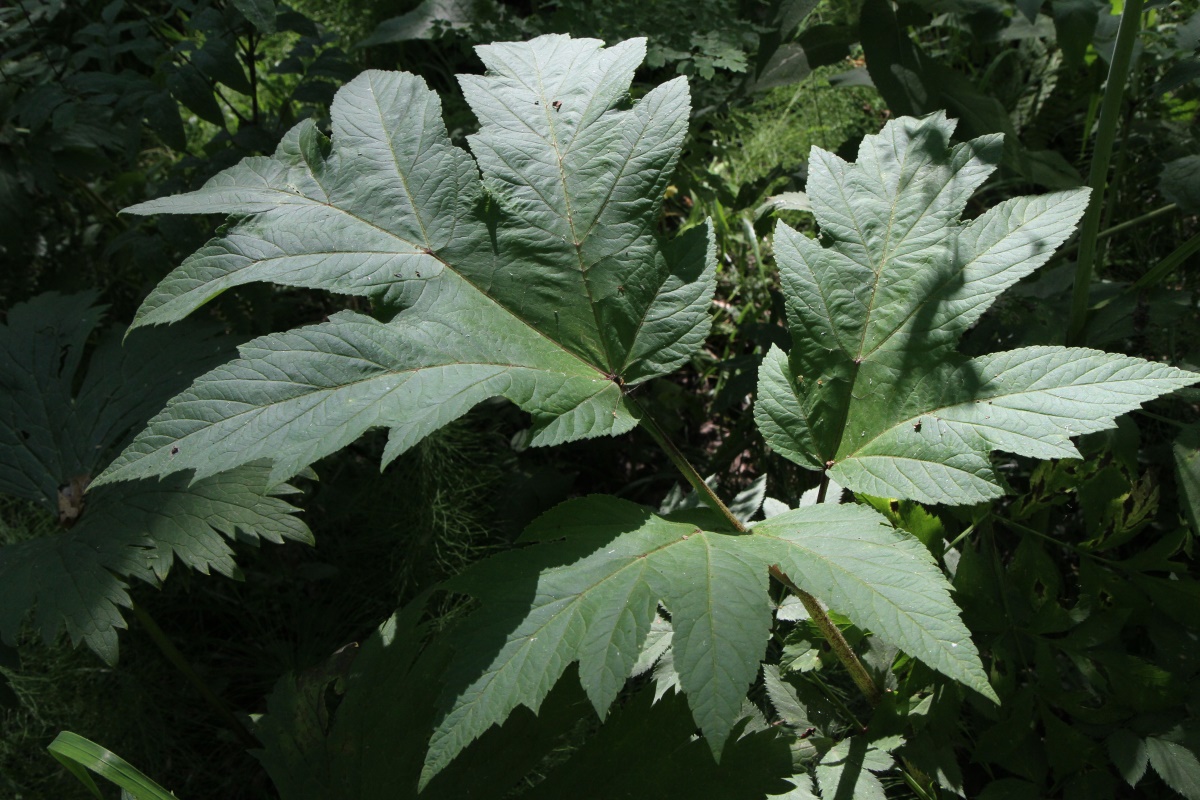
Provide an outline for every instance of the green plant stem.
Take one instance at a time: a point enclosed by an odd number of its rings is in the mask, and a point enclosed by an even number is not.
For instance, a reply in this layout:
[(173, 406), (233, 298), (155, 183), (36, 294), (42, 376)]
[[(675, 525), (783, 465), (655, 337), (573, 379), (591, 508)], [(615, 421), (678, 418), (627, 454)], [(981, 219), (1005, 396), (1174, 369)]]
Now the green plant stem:
[(1057, 538), (1015, 521), (1004, 517), (997, 517), (1000, 523), (1009, 528), (1041, 539), (1049, 543), (1069, 550), (1080, 557), (1087, 558), (1107, 565), (1111, 567), (1122, 568), (1119, 563), (1082, 548), (1068, 541)]
[(1180, 428), (1184, 428), (1189, 427), (1187, 423), (1169, 418), (1143, 409), (1135, 409), (1133, 412), (1151, 419)]
[(902, 776), (907, 786), (918, 796), (919, 800), (934, 800), (931, 796), (912, 775), (907, 763), (901, 769)]
[[(798, 587), (782, 570), (773, 565), (770, 569), (770, 575), (796, 594), (812, 620), (828, 641), (835, 654), (847, 669), (854, 682), (873, 706), (877, 706), (883, 698), (880, 690), (837, 626), (821, 606), (815, 597)], [(747, 528), (726, 506), (652, 417), (633, 398), (628, 398), (635, 409), (643, 427), (668, 456), (692, 486), (711, 508), (719, 513), (740, 533), (748, 533)], [(822, 480), (827, 486), (827, 479)]]
[[(1149, 221), (1169, 214), (1178, 210), (1178, 205), (1171, 203), (1115, 225), (1109, 228), (1099, 231), (1096, 236), (1097, 241), (1100, 241)], [(1079, 248), (1080, 242), (1076, 240), (1060, 249), (1056, 254), (1056, 258), (1060, 257)]]
[(833, 688), (814, 674), (810, 674), (809, 682), (816, 687), (822, 694), (851, 724), (858, 733), (865, 733), (869, 728), (863, 724)]
[(1107, 179), (1122, 101), (1143, 6), (1143, 0), (1127, 0), (1122, 13), (1115, 46), (1104, 92), (1096, 140), (1090, 168), (1088, 184), (1093, 193), (1083, 219), (1073, 294), (1072, 310), (1067, 335), (1067, 345), (1076, 345), (1081, 343), (1088, 316), (1089, 293), (1093, 272)]
[(1134, 291), (1154, 285), (1166, 277), (1184, 262), (1189, 257), (1200, 250), (1200, 234), (1196, 234), (1185, 242), (1146, 273), (1131, 286), (1128, 291)]
[(836, 625), (820, 605), (816, 598), (800, 589), (775, 567), (772, 567), (771, 574), (795, 592), (811, 619), (828, 641), (837, 656), (850, 673), (851, 678), (873, 707), (878, 706), (882, 699), (882, 694), (872, 678)]
[(249, 750), (258, 749), (262, 745), (203, 680), (183, 655), (175, 646), (149, 614), (140, 605), (133, 603), (132, 612), (168, 661), (173, 664), (198, 691), (243, 745)]
[(978, 521), (972, 523), (957, 536), (956, 538), (946, 545), (945, 549), (949, 550), (954, 548), (975, 530), (978, 524)]
[(677, 447), (652, 417), (631, 398), (626, 397), (638, 412), (642, 426), (666, 454), (689, 483), (713, 510), (720, 514), (740, 533), (747, 533), (746, 527), (730, 510), (708, 485)]

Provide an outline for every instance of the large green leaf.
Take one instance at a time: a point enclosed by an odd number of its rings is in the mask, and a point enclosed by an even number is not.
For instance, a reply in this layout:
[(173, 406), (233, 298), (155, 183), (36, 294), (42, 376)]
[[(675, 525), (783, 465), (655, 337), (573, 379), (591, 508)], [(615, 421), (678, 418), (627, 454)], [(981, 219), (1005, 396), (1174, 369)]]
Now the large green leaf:
[(992, 171), (1001, 151), (998, 135), (950, 145), (954, 124), (940, 113), (922, 119), (902, 118), (890, 121), (879, 135), (866, 137), (854, 165), (814, 148), (807, 191), (822, 234), (816, 242), (780, 223), (775, 248), (785, 292), (793, 344), (789, 355), (773, 347), (761, 366), (755, 415), (761, 432), (776, 451), (811, 469), (827, 469), (832, 478), (849, 489), (874, 495), (955, 504), (976, 503), (1002, 495), (1001, 483), (990, 466), (989, 453), (996, 449), (1039, 458), (1079, 456), (1069, 437), (1114, 426), (1115, 417), (1150, 399), (1196, 381), (1198, 376), (1166, 365), (1081, 348), (1035, 347), (967, 359), (953, 351), (959, 338), (1005, 289), (1043, 264), (1072, 231), (1087, 203), (1086, 189), (1010, 199), (967, 222), (959, 220), (968, 198)]
[(165, 409), (101, 478), (101, 482), (193, 469), (201, 477), (266, 456), (275, 462), (275, 478), (285, 478), (375, 426), (392, 428), (385, 462), (486, 398), (503, 395), (533, 414), (538, 445), (626, 431), (636, 424), (622, 388), (674, 370), (689, 359), (709, 331), (708, 307), (715, 284), (714, 242), (705, 227), (664, 243), (656, 231), (662, 195), (680, 149), (689, 116), (689, 94), (683, 78), (662, 85), (631, 105), (626, 97), (633, 72), (645, 53), (642, 39), (603, 48), (600, 41), (556, 36), (478, 48), (488, 74), (461, 77), (463, 90), (482, 127), (470, 140), (475, 159), (451, 143), (441, 120), (439, 98), (415, 75), (369, 71), (342, 88), (333, 105), (329, 141), (308, 121), (290, 132), (272, 158), (250, 158), (217, 176), (199, 191), (135, 206), (132, 213), (231, 213), (236, 221), (161, 282), (138, 313), (137, 325), (176, 321), (227, 288), (261, 280), (367, 296), (406, 308), (387, 323), (346, 311), (319, 325), (259, 338), (242, 349), (241, 358), (204, 376)]
[(176, 557), (197, 571), (237, 574), (229, 541), (238, 535), (275, 541), (312, 539), (307, 527), (294, 515), (296, 509), (275, 495), (293, 491), (287, 484), (268, 489), (268, 468), (255, 464), (190, 483), (187, 475), (84, 491), (91, 477), (165, 399), (184, 386), (198, 372), (226, 358), (231, 344), (210, 327), (191, 325), (167, 348), (158, 336), (136, 331), (122, 344), (122, 329), (111, 328), (100, 337), (81, 376), (86, 343), (103, 314), (91, 295), (62, 296), (47, 293), (10, 309), (6, 326), (0, 326), (0, 480), (0, 491), (30, 500), (58, 516), (62, 527), (57, 533), (0, 547), (0, 639), (14, 643), (25, 618), (49, 641), (64, 627), (74, 644), (83, 641), (110, 664), (118, 658), (117, 630), (126, 626), (120, 608), (131, 605), (126, 578), (135, 577), (154, 584), (165, 578)]
[(540, 518), (523, 534), (522, 542), (539, 544), (482, 561), (450, 582), (449, 587), (479, 597), (483, 607), (457, 635), (458, 658), (450, 670), (446, 695), (448, 711), (434, 732), (424, 774), (430, 778), (470, 742), (522, 704), (536, 710), (569, 665), (578, 660), (581, 685), (602, 717), (635, 667), (661, 603), (671, 615), (673, 664), (697, 724), (718, 756), (742, 711), (742, 701), (764, 655), (771, 622), (771, 604), (766, 590), (769, 567), (779, 565), (803, 588), (940, 671), (993, 698), (974, 647), (949, 596), (947, 583), (921, 543), (887, 526), (879, 515), (866, 507), (826, 505), (805, 508), (776, 516), (743, 535), (698, 527), (693, 512), (683, 511), (679, 519), (664, 518), (643, 507), (610, 497), (595, 496), (563, 503)]

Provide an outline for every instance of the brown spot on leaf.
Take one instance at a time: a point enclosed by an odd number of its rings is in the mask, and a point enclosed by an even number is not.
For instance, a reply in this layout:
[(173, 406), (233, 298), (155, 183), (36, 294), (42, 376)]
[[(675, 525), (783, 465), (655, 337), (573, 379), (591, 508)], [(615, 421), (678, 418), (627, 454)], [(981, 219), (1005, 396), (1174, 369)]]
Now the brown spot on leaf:
[(85, 500), (85, 490), (91, 479), (90, 473), (72, 477), (68, 483), (59, 487), (57, 501), (58, 501), (59, 523), (63, 526), (69, 528), (76, 522), (83, 512)]

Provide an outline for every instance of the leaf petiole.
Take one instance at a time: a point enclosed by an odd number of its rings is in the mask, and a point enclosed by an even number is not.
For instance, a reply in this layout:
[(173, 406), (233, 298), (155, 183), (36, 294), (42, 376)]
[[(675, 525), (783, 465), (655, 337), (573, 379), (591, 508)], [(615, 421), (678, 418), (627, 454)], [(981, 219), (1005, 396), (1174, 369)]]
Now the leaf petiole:
[[(778, 566), (771, 566), (770, 575), (797, 595), (812, 620), (828, 641), (835, 654), (847, 669), (853, 681), (874, 708), (883, 698), (879, 689), (837, 626), (821, 606), (817, 599), (797, 586)], [(627, 395), (627, 400), (634, 409), (643, 427), (668, 456), (689, 483), (713, 510), (718, 512), (741, 534), (747, 533), (748, 529), (729, 509), (657, 423), (637, 401)], [(828, 476), (822, 476), (822, 492), (828, 487)]]

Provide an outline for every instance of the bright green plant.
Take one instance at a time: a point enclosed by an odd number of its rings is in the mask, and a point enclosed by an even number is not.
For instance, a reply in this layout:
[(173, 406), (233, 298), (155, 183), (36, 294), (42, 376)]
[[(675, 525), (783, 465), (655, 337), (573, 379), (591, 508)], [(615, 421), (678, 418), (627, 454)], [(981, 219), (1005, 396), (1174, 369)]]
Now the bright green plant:
[(47, 747), (50, 753), (90, 791), (92, 795), (100, 800), (104, 797), (90, 775), (90, 771), (121, 787), (123, 796), (131, 797), (135, 800), (169, 800), (175, 796), (166, 790), (123, 759), (102, 746), (72, 732), (64, 731)]
[[(412, 75), (368, 71), (343, 89), (333, 105), (331, 139), (310, 122), (291, 131), (273, 158), (246, 159), (196, 192), (136, 206), (134, 213), (231, 212), (230, 225), (162, 282), (139, 312), (136, 325), (177, 321), (228, 287), (264, 280), (372, 297), (385, 319), (345, 311), (320, 324), (262, 337), (173, 399), (93, 485), (193, 471), (198, 480), (266, 458), (280, 482), (376, 426), (391, 429), (384, 463), (488, 397), (505, 396), (534, 417), (534, 444), (550, 445), (644, 426), (708, 506), (657, 512), (614, 497), (592, 496), (564, 502), (526, 529), (521, 548), (473, 566), (448, 585), (481, 600), (479, 610), (454, 633), (455, 650), (420, 781), (430, 785), (455, 756), (521, 705), (537, 710), (573, 661), (591, 704), (603, 718), (631, 675), (665, 652), (642, 653), (670, 618), (670, 668), (715, 756), (731, 747), (773, 626), (769, 575), (788, 588), (871, 703), (894, 706), (831, 616), (872, 633), (885, 672), (897, 651), (990, 699), (996, 697), (938, 565), (921, 541), (866, 505), (816, 503), (751, 522), (760, 502), (731, 511), (688, 463), (634, 393), (638, 385), (688, 364), (706, 337), (714, 270), (712, 240), (703, 226), (666, 241), (656, 231), (660, 202), (686, 130), (689, 89), (677, 78), (632, 103), (626, 91), (645, 50), (639, 39), (604, 49), (599, 41), (546, 35), (532, 41), (480, 47), (487, 75), (460, 77), (467, 100), (483, 124), (468, 153), (452, 145), (440, 120), (438, 98)], [(790, 355), (773, 350), (760, 373), (759, 427), (773, 448), (823, 475), (821, 501), (832, 477), (858, 491), (961, 505), (996, 498), (1002, 485), (987, 457), (995, 449), (1048, 458), (1075, 455), (1069, 436), (1113, 426), (1115, 416), (1198, 378), (1174, 367), (1084, 349), (1036, 348), (967, 359), (953, 353), (958, 337), (1005, 289), (1045, 261), (1083, 213), (1083, 192), (1013, 199), (966, 223), (959, 219), (967, 200), (995, 168), (1002, 151), (998, 135), (951, 146), (952, 123), (936, 116), (896, 119), (864, 143), (856, 165), (817, 151), (807, 191), (822, 234), (816, 243), (782, 226), (775, 240), (793, 339)], [(843, 793), (844, 775), (886, 769), (897, 743), (875, 737), (869, 746), (822, 739), (817, 777), (827, 796)]]

